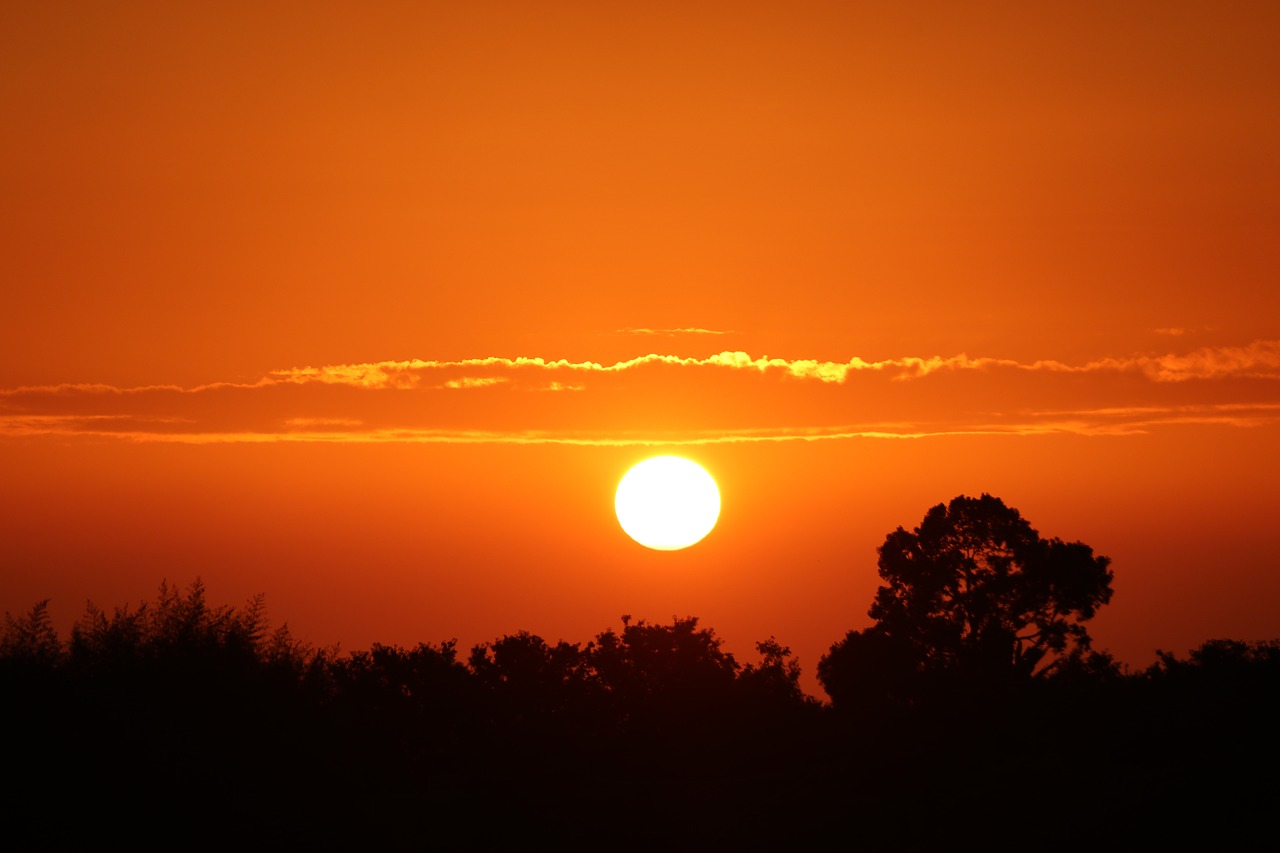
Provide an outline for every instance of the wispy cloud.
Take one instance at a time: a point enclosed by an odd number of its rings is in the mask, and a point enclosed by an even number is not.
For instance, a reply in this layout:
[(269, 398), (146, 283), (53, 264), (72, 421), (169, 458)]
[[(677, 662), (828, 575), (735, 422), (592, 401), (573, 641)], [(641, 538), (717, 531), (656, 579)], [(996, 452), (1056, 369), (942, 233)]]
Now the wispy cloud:
[(484, 388), (502, 384), (508, 381), (507, 377), (499, 376), (489, 376), (487, 377), (463, 377), (446, 381), (442, 387), (450, 389), (463, 389)]
[(683, 335), (700, 336), (720, 336), (734, 334), (731, 330), (717, 330), (695, 327), (665, 328), (633, 328), (629, 327), (615, 330), (613, 334), (620, 335), (674, 337)]
[(153, 385), (123, 388), (100, 384), (70, 384), (0, 389), (0, 436), (108, 436), (137, 441), (322, 441), (565, 444), (656, 444), (804, 441), (965, 434), (1045, 434), (1126, 435), (1176, 424), (1257, 425), (1279, 421), (1280, 341), (1257, 341), (1246, 345), (1195, 349), (1181, 354), (1123, 356), (1072, 364), (1051, 360), (1022, 361), (965, 355), (837, 361), (776, 358), (728, 350), (699, 358), (652, 354), (608, 364), (529, 357), (486, 357), (457, 360), (412, 360), (278, 369), (248, 383), (218, 382), (191, 387)]
[(1245, 346), (1200, 348), (1184, 355), (1170, 354), (1146, 361), (1143, 367), (1152, 377), (1160, 381), (1183, 381), (1195, 379), (1210, 379), (1240, 376), (1264, 378), (1280, 378), (1280, 341), (1257, 341)]
[[(843, 384), (854, 374), (865, 371), (878, 372), (899, 380), (918, 379), (937, 372), (956, 371), (1011, 370), (1047, 373), (1114, 373), (1139, 372), (1159, 382), (1242, 376), (1280, 378), (1280, 341), (1256, 341), (1246, 346), (1201, 348), (1185, 354), (1145, 355), (1102, 359), (1074, 365), (1051, 359), (1028, 362), (989, 357), (971, 357), (963, 353), (954, 356), (910, 357), (872, 361), (854, 357), (844, 362), (815, 360), (755, 357), (741, 351), (723, 351), (703, 358), (650, 354), (609, 364), (587, 361), (548, 360), (537, 357), (489, 357), (449, 361), (410, 360), (273, 370), (263, 382), (277, 381), (299, 383), (316, 382), (353, 385), (368, 388), (418, 388), (430, 373), (464, 370), (484, 370), (518, 375), (544, 371), (570, 373), (620, 373), (650, 366), (728, 368)], [(448, 381), (480, 383), (448, 387), (482, 387), (478, 377)]]

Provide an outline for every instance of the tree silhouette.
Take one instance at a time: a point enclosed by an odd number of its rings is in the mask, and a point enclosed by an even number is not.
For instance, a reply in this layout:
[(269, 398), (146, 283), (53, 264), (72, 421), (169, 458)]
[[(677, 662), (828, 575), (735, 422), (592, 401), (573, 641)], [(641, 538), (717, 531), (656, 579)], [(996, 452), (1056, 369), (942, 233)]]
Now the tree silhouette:
[(537, 635), (521, 631), (472, 648), (468, 662), (471, 670), (490, 703), (489, 717), (497, 724), (543, 731), (553, 727), (581, 726), (584, 711), (597, 705), (593, 698), (600, 691), (580, 645), (559, 641), (553, 646)]
[(834, 700), (847, 699), (862, 681), (868, 691), (908, 697), (923, 683), (961, 676), (972, 684), (976, 680), (1018, 681), (1048, 675), (1067, 663), (1079, 661), (1089, 653), (1090, 639), (1084, 624), (1112, 596), (1109, 558), (1098, 556), (1084, 543), (1042, 538), (1021, 515), (998, 498), (985, 494), (978, 498), (962, 496), (931, 508), (914, 532), (898, 527), (878, 550), (881, 584), (869, 612), (876, 625), (863, 631), (852, 631), (819, 663), (819, 677)]
[[(713, 631), (690, 617), (659, 625), (629, 618), (585, 644), (547, 641), (524, 630), (474, 647), (464, 662), (453, 641), (406, 648), (377, 644), (363, 652), (315, 652), (268, 626), (261, 596), (236, 609), (207, 602), (202, 584), (161, 588), (158, 600), (104, 612), (90, 605), (66, 645), (57, 639), (45, 602), (0, 622), (0, 694), (8, 698), (10, 776), (18, 780), (5, 829), (21, 849), (47, 846), (51, 813), (63, 838), (90, 841), (110, 822), (155, 820), (171, 834), (217, 848), (257, 840), (315, 847), (492, 846), (543, 842), (576, 849), (616, 836), (627, 848), (680, 842), (748, 847), (817, 846), (856, 827), (865, 843), (915, 847), (954, 843), (958, 826), (977, 828), (987, 845), (1010, 846), (1044, 831), (1047, 804), (1075, 804), (1047, 838), (1055, 849), (1107, 838), (1149, 840), (1154, 827), (1185, 837), (1189, 823), (1233, 847), (1266, 830), (1275, 792), (1256, 775), (1280, 759), (1280, 641), (1211, 640), (1181, 658), (1165, 652), (1143, 673), (1128, 674), (1108, 655), (1090, 651), (1082, 623), (1110, 596), (1108, 563), (1084, 546), (1040, 539), (1014, 511), (987, 495), (932, 509), (916, 532), (894, 531), (880, 550), (884, 581), (871, 628), (851, 632), (823, 658), (818, 673), (838, 709), (804, 699), (790, 650), (774, 638), (757, 644), (759, 662), (738, 664)], [(340, 790), (341, 804), (317, 813)]]
[(619, 636), (611, 628), (597, 636), (590, 650), (591, 661), (601, 681), (611, 692), (637, 701), (674, 694), (692, 695), (731, 684), (739, 668), (733, 656), (721, 649), (721, 641), (710, 628), (698, 628), (697, 617), (675, 618), (670, 626), (650, 623), (640, 620), (633, 623), (629, 615), (623, 615), (623, 631)]
[(769, 640), (756, 642), (756, 648), (761, 658), (759, 664), (745, 664), (737, 678), (747, 698), (754, 703), (776, 706), (799, 706), (805, 704), (805, 697), (799, 683), (801, 671), (799, 662), (793, 659), (791, 649), (779, 643), (772, 635)]
[(457, 657), (455, 639), (436, 644), (420, 643), (410, 649), (376, 643), (367, 651), (354, 651), (331, 667), (340, 707), (353, 732), (382, 744), (393, 743), (408, 756), (418, 747), (430, 752), (453, 748), (460, 737), (476, 724), (476, 701), (470, 672)]
[(0, 660), (51, 667), (61, 661), (64, 655), (64, 649), (53, 626), (48, 610), (49, 598), (36, 603), (26, 615), (16, 619), (6, 612), (3, 625), (0, 629)]
[(919, 657), (908, 643), (874, 627), (866, 630), (851, 630), (819, 660), (816, 676), (836, 706), (844, 709), (883, 710), (886, 702), (908, 701), (919, 688)]

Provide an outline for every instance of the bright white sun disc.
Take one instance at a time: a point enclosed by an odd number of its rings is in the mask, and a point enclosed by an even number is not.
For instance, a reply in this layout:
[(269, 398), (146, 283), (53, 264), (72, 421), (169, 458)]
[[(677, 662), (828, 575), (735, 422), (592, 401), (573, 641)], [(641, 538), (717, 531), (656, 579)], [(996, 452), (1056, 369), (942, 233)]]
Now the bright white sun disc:
[(615, 498), (615, 509), (619, 522), (626, 533), (641, 545), (658, 550), (676, 550), (688, 547), (703, 539), (715, 526), (720, 512), (720, 494), (715, 481), (705, 469), (690, 460), (673, 456), (660, 456), (648, 459), (632, 467), (619, 483)]

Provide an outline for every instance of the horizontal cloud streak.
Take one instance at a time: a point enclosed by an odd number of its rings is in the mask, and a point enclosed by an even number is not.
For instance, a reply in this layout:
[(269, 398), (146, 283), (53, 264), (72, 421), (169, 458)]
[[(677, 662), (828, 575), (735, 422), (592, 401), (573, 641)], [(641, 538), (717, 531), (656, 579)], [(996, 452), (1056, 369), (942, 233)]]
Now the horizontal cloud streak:
[(613, 444), (667, 444), (826, 440), (965, 434), (1040, 434), (1125, 435), (1177, 424), (1253, 426), (1279, 420), (1280, 341), (1258, 341), (1247, 345), (1197, 349), (1186, 353), (1107, 358), (1074, 365), (1052, 360), (1025, 361), (965, 355), (846, 361), (760, 357), (729, 350), (700, 358), (653, 354), (613, 363), (496, 356), (448, 361), (412, 360), (280, 369), (250, 383), (218, 382), (186, 388), (163, 384), (124, 388), (100, 384), (68, 384), (0, 390), (0, 437), (107, 436), (140, 441), (316, 441)]
[(721, 330), (715, 330), (696, 327), (666, 328), (629, 328), (617, 329), (614, 334), (623, 335), (650, 336), (673, 337), (684, 335), (721, 336), (733, 334), (733, 331)]
[(591, 373), (617, 373), (654, 365), (725, 368), (785, 374), (792, 377), (842, 384), (859, 371), (881, 372), (903, 380), (920, 378), (939, 371), (1007, 369), (1053, 373), (1106, 373), (1139, 372), (1157, 381), (1181, 381), (1239, 376), (1280, 378), (1280, 341), (1258, 341), (1246, 346), (1202, 348), (1183, 355), (1141, 356), (1102, 359), (1075, 366), (1049, 359), (1027, 363), (992, 357), (972, 358), (964, 353), (953, 356), (915, 357), (870, 361), (855, 357), (845, 362), (758, 357), (739, 351), (725, 351), (703, 358), (651, 354), (607, 365), (588, 361), (548, 360), (536, 357), (490, 357), (449, 361), (412, 360), (297, 368), (273, 371), (266, 381), (321, 382), (380, 388), (409, 388), (418, 386), (425, 374), (438, 371), (481, 369), (521, 372), (536, 371)]

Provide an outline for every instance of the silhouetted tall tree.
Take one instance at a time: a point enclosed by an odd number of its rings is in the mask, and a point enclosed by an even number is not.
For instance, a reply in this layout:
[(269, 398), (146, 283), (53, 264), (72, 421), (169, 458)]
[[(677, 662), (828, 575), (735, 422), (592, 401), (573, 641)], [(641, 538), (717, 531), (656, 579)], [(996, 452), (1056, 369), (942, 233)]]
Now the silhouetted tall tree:
[(1109, 557), (1095, 556), (1089, 545), (1042, 538), (1018, 512), (995, 497), (985, 494), (978, 498), (962, 496), (930, 509), (914, 532), (898, 527), (878, 550), (881, 584), (869, 612), (876, 624), (864, 631), (851, 632), (819, 663), (819, 680), (838, 703), (858, 689), (859, 680), (871, 691), (911, 693), (921, 676), (962, 676), (968, 679), (1022, 680), (1049, 674), (1067, 661), (1078, 660), (1089, 652), (1090, 640), (1084, 624), (1112, 596)]

